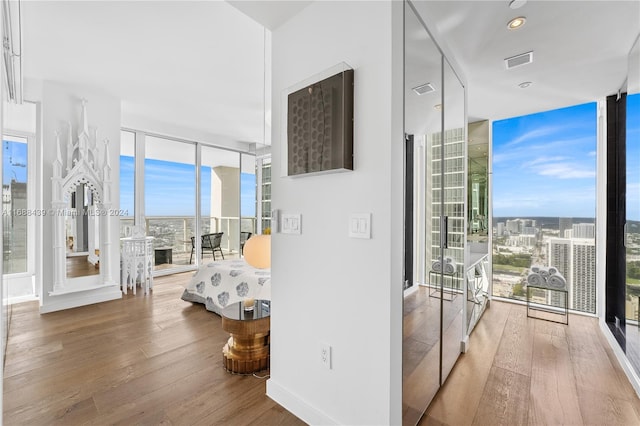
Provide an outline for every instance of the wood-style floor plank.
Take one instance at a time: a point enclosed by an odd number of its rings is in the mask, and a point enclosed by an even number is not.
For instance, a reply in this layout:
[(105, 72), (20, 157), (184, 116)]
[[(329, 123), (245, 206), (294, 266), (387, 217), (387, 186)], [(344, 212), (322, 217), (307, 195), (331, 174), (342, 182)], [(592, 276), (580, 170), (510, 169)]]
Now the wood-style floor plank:
[(583, 424), (568, 345), (566, 339), (546, 333), (535, 333), (535, 340), (532, 359), (532, 368), (528, 423), (532, 425), (554, 425)]
[(222, 367), (222, 348), (229, 336), (222, 330), (220, 317), (208, 311), (202, 305), (181, 301), (180, 296), (192, 273), (156, 278), (151, 295), (130, 294), (119, 300), (43, 315), (39, 315), (37, 301), (12, 305), (4, 384), (3, 422), (8, 425), (148, 424), (153, 425), (222, 424), (266, 424), (295, 426), (305, 424), (266, 396), (264, 378), (228, 374)]
[(508, 303), (492, 304), (491, 309), (487, 309), (473, 332), (473, 340), (467, 353), (463, 354), (439, 393), (434, 400), (419, 425), (443, 424), (460, 425), (471, 425), (483, 394), (485, 383), (489, 375), (511, 307)]
[(469, 352), (461, 356), (447, 381), (437, 394), (419, 425), (507, 425), (511, 426), (530, 425), (640, 425), (640, 400), (631, 386), (600, 329), (597, 318), (575, 315), (570, 316), (569, 325), (560, 324), (526, 317), (526, 306), (493, 301), (472, 333)]
[(529, 399), (530, 377), (497, 367), (494, 365), (491, 369), (480, 403), (472, 424), (480, 426), (492, 425), (495, 426), (502, 426), (524, 425), (527, 423)]

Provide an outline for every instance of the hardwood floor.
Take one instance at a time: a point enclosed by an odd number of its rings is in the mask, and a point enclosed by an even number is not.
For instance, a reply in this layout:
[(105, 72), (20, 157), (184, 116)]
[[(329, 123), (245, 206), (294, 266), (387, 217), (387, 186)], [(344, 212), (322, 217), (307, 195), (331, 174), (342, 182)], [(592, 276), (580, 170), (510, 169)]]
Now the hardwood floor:
[(473, 331), (469, 353), (462, 355), (447, 381), (432, 402), (420, 425), (613, 425), (640, 425), (640, 401), (620, 367), (600, 330), (596, 318), (571, 315), (568, 326), (526, 317), (526, 307), (494, 301)]
[[(181, 301), (182, 285), (192, 274), (188, 273), (156, 278), (151, 296), (128, 294), (124, 299), (45, 315), (39, 315), (37, 301), (13, 305), (4, 379), (4, 425), (148, 424), (153, 425), (304, 425), (300, 420), (265, 396), (265, 380), (250, 376), (231, 375), (222, 369), (222, 347), (229, 336), (222, 330), (220, 317), (207, 311), (202, 306)], [(640, 403), (600, 331), (596, 319), (572, 315), (568, 326), (527, 318), (524, 306), (493, 302), (474, 331), (469, 352), (461, 357), (444, 386), (436, 396), (420, 425), (640, 425)]]
[(120, 300), (42, 315), (38, 313), (37, 301), (13, 305), (11, 311), (11, 325), (5, 366), (3, 422), (7, 425), (149, 424), (154, 425), (304, 425), (301, 421), (274, 402), (265, 395), (265, 379), (228, 374), (222, 367), (222, 348), (229, 335), (222, 330), (220, 317), (205, 310), (203, 306), (182, 301), (183, 284), (193, 273), (155, 278), (153, 292), (149, 296), (129, 294)]

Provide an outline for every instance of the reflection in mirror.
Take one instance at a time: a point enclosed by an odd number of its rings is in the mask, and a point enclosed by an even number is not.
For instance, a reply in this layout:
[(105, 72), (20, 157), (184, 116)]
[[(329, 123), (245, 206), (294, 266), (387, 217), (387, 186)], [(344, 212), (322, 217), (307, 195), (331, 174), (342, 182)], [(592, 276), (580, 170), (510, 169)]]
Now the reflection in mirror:
[(490, 282), (490, 277), (488, 253), (489, 247), (489, 177), (488, 173), (489, 159), (489, 122), (485, 120), (468, 124), (468, 156), (467, 231), (468, 250), (467, 255), (467, 286), (466, 335), (469, 335), (487, 306)]
[[(412, 223), (413, 232), (406, 236), (405, 257), (410, 256), (411, 267), (405, 276), (414, 277), (422, 284), (429, 283), (429, 271), (438, 241), (433, 239), (432, 209), (432, 198), (440, 181), (434, 181), (433, 170), (434, 157), (428, 142), (440, 138), (442, 127), (441, 113), (442, 93), (442, 57), (437, 47), (409, 4), (405, 2), (405, 85), (404, 89), (405, 105), (406, 161), (413, 169), (413, 191), (406, 197), (412, 199), (412, 205), (405, 208), (405, 221)], [(440, 308), (442, 301), (437, 295), (430, 297), (430, 289), (427, 285), (414, 285), (405, 290), (403, 330), (403, 425), (416, 425), (439, 388), (440, 358)]]
[(68, 199), (65, 218), (66, 256), (66, 274), (67, 278), (95, 275), (99, 275), (99, 229), (91, 190), (84, 184), (79, 184)]
[(468, 240), (475, 242), (488, 242), (488, 236), (488, 145), (489, 121), (481, 121), (469, 124), (468, 161)]
[(456, 265), (455, 274), (450, 280), (452, 285), (450, 298), (442, 297), (446, 300), (442, 305), (442, 359), (441, 384), (444, 382), (460, 354), (460, 344), (463, 339), (463, 291), (465, 256), (465, 214), (464, 210), (465, 200), (465, 174), (466, 164), (465, 157), (466, 131), (465, 98), (464, 88), (448, 61), (445, 59), (443, 68), (444, 92), (443, 112), (444, 116), (443, 142), (440, 149), (443, 154), (442, 168), (442, 191), (444, 196), (441, 200), (440, 210), (447, 219), (446, 245), (442, 252), (444, 258), (451, 258)]

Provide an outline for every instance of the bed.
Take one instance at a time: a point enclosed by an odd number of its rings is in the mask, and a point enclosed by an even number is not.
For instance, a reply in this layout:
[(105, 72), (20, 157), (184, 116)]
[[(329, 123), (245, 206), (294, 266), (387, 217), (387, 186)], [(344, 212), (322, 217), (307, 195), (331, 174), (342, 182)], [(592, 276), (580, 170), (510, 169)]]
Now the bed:
[(270, 269), (257, 269), (251, 266), (241, 259), (233, 259), (210, 262), (200, 267), (186, 286), (181, 298), (186, 301), (204, 304), (207, 310), (220, 314), (223, 308), (233, 303), (249, 298), (271, 300), (270, 281)]

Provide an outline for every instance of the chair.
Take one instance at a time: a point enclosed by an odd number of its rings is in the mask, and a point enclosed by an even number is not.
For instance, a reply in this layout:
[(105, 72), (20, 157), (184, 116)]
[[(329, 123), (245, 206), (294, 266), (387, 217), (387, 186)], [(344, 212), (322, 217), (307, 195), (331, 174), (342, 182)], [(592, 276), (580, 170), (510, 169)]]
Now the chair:
[(241, 232), (240, 235), (240, 242), (241, 254), (243, 254), (243, 249), (246, 242), (252, 235), (252, 233), (250, 232)]
[[(218, 251), (224, 261), (224, 255), (221, 249), (221, 242), (224, 232), (218, 232), (220, 233), (205, 234), (201, 236), (201, 246), (202, 254), (201, 258), (205, 257), (204, 256), (205, 250), (211, 250), (213, 258), (215, 261), (215, 252)], [(190, 264), (192, 263), (192, 259), (195, 249), (195, 237), (191, 237), (192, 247), (190, 258)]]
[(202, 235), (202, 256), (204, 256), (205, 250), (211, 250), (214, 261), (215, 259), (215, 252), (218, 251), (224, 261), (224, 256), (220, 246), (223, 234), (223, 231), (218, 233), (208, 234)]

